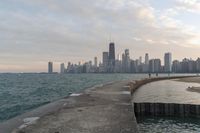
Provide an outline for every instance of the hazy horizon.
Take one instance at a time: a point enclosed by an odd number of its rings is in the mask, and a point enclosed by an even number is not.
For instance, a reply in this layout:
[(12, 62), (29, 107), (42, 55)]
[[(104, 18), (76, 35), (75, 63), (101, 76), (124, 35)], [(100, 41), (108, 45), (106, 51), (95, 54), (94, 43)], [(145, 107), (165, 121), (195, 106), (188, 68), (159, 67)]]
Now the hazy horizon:
[(47, 62), (53, 60), (55, 71), (59, 71), (60, 63), (86, 61), (93, 60), (96, 55), (99, 62), (102, 58), (102, 52), (107, 51), (111, 35), (111, 40), (115, 42), (116, 54), (122, 54), (127, 47), (130, 51), (130, 55), (132, 59), (136, 59), (142, 56), (144, 62), (144, 54), (149, 53), (149, 58), (160, 58), (163, 63), (164, 52), (171, 52), (174, 59), (181, 60), (186, 57), (196, 60), (199, 56), (200, 46), (200, 0), (168, 0), (164, 1), (150, 0), (100, 0), (96, 1), (92, 0), (56, 0), (49, 0), (48, 2), (45, 0), (2, 0), (0, 3), (0, 36), (1, 40), (0, 47), (0, 72), (47, 72)]

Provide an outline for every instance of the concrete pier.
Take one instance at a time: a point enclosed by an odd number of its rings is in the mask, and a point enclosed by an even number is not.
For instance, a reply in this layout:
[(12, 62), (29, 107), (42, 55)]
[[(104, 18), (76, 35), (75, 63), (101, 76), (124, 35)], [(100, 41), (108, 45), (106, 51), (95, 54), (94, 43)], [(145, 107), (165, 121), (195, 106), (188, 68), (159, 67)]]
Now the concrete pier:
[(165, 103), (134, 103), (134, 107), (135, 115), (138, 116), (171, 116), (188, 117), (199, 117), (200, 115), (200, 105), (183, 104)]
[[(47, 105), (22, 115), (0, 124), (0, 133), (138, 133), (137, 122), (134, 113), (133, 107), (131, 103), (130, 87), (126, 85), (130, 82), (128, 81), (120, 81), (122, 82), (112, 83), (100, 87), (88, 89), (83, 92), (79, 94), (74, 94), (53, 104)], [(27, 120), (32, 120), (33, 118), (37, 120), (30, 122)]]

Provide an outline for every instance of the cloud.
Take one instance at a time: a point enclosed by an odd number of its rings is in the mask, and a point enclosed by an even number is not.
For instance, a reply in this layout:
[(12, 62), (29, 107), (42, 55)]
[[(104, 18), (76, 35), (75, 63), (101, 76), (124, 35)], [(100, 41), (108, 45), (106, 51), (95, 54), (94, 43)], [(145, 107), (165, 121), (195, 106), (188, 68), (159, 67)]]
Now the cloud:
[(176, 9), (181, 10), (182, 10), (195, 13), (200, 13), (200, 1), (198, 0), (176, 0), (177, 7), (176, 8)]
[[(137, 51), (145, 52), (144, 49), (149, 48), (149, 45), (162, 48), (171, 47), (179, 47), (192, 46), (196, 48), (200, 47), (195, 39), (199, 37), (199, 33), (193, 28), (174, 18), (180, 11), (173, 7), (161, 12), (150, 4), (148, 0), (141, 1), (139, 0), (101, 0), (97, 1), (91, 0), (64, 0), (47, 0), (8, 0), (4, 2), (4, 7), (0, 12), (0, 36), (1, 42), (0, 47), (1, 57), (4, 57), (3, 63), (6, 65), (9, 62), (5, 60), (13, 61), (17, 66), (24, 63), (31, 63), (30, 59), (37, 62), (44, 62), (50, 60), (58, 62), (65, 62), (70, 61), (77, 62), (80, 60), (87, 60), (91, 59), (98, 54), (98, 57), (101, 58), (101, 52), (107, 50), (108, 39), (110, 34), (116, 43), (116, 49), (120, 51), (127, 48)], [(196, 5), (197, 1), (190, 2), (188, 1), (177, 1), (177, 5), (189, 8)], [(40, 64), (39, 63), (37, 69), (31, 68), (29, 69), (38, 72)], [(41, 70), (45, 69), (47, 65), (42, 65)], [(9, 5), (15, 5), (11, 9)], [(19, 69), (19, 67), (13, 67), (13, 69)], [(196, 45), (192, 45), (195, 41)]]

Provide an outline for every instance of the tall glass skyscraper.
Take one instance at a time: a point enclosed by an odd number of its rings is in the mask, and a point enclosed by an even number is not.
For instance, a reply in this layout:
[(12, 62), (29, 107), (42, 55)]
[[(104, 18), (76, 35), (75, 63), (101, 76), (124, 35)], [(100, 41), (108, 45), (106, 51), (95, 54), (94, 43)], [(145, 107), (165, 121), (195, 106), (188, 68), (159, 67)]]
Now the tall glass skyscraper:
[(165, 53), (164, 60), (164, 68), (165, 72), (169, 72), (168, 73), (172, 71), (172, 54), (170, 53)]
[(109, 45), (109, 60), (115, 60), (115, 45), (112, 41)]
[(111, 42), (109, 45), (109, 72), (114, 72), (115, 62), (115, 46), (114, 42)]
[(53, 62), (48, 62), (48, 73), (53, 73)]

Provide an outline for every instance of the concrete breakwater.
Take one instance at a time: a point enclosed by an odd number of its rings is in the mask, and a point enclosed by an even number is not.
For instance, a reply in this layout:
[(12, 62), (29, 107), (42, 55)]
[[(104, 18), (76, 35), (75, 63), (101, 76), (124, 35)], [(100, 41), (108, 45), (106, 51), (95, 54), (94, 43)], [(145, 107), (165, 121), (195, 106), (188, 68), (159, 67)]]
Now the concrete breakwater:
[[(0, 133), (75, 133), (100, 133), (104, 132), (109, 133), (138, 133), (137, 122), (133, 110), (131, 102), (131, 96), (129, 90), (130, 87), (126, 85), (130, 82), (128, 81), (122, 81), (118, 82), (112, 83), (106, 85), (94, 88), (88, 89), (80, 93), (71, 95), (67, 98), (60, 101), (58, 101), (49, 108), (49, 105), (46, 105), (45, 109), (49, 112), (42, 115), (44, 109), (38, 109), (25, 115), (16, 118), (7, 122), (0, 124)], [(30, 119), (37, 118), (34, 122), (26, 122)]]
[[(184, 117), (191, 116), (195, 116), (195, 117), (200, 115), (200, 105), (188, 104), (169, 103), (147, 103), (149, 102), (141, 103), (135, 103), (133, 100), (132, 102), (134, 106), (134, 111), (136, 116), (143, 116), (147, 115), (152, 116), (179, 116)], [(154, 78), (146, 79), (138, 81), (133, 81), (135, 82), (130, 83), (132, 97), (135, 91), (142, 86), (148, 83), (156, 81), (172, 79), (190, 78), (194, 78), (197, 76), (191, 76), (187, 77), (184, 76), (180, 77), (172, 77)]]

